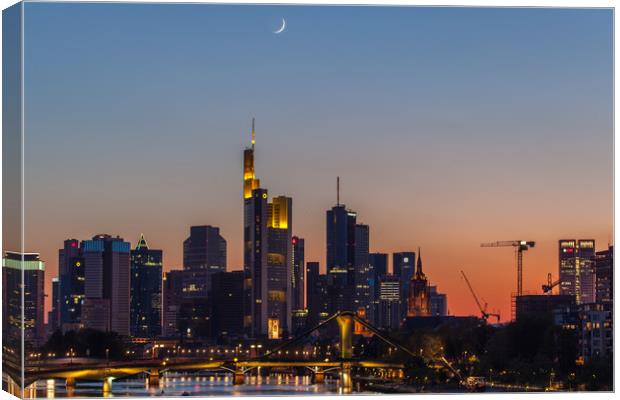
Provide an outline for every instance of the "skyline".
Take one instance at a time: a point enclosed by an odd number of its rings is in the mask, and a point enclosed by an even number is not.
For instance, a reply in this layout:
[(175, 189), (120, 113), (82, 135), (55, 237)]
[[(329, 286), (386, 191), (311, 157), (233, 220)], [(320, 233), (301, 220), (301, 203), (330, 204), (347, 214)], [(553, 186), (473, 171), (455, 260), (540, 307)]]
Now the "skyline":
[[(341, 203), (356, 211), (361, 223), (370, 224), (370, 251), (391, 253), (422, 248), (428, 281), (447, 294), (451, 314), (479, 314), (458, 271), (465, 270), (479, 295), (506, 320), (510, 315), (510, 293), (516, 289), (516, 271), (512, 249), (483, 249), (479, 243), (514, 239), (535, 240), (538, 244), (524, 256), (524, 290), (539, 292), (548, 272), (558, 277), (557, 240), (568, 238), (596, 239), (598, 251), (612, 241), (611, 14), (608, 10), (557, 10), (389, 8), (356, 8), (354, 17), (341, 7), (265, 6), (162, 6), (147, 9), (137, 5), (59, 5), (26, 4), (26, 236), (26, 251), (39, 251), (46, 264), (46, 293), (57, 268), (57, 252), (66, 238), (85, 239), (102, 232), (122, 236), (133, 245), (143, 232), (152, 248), (163, 249), (164, 271), (182, 267), (182, 245), (191, 225), (217, 225), (228, 242), (228, 270), (242, 268), (242, 151), (249, 143), (251, 117), (256, 117), (256, 174), (272, 196), (285, 195), (293, 198), (293, 234), (306, 239), (306, 261), (319, 261), (325, 271), (325, 211), (336, 203), (335, 176), (341, 176)], [(273, 36), (271, 21), (286, 16), (287, 31)], [(366, 34), (370, 15), (378, 28), (374, 36)], [(101, 36), (102, 29), (114, 20), (118, 29)], [(209, 34), (221, 33), (228, 29), (217, 44)], [(247, 24), (230, 26), (238, 17)], [(527, 22), (529, 30), (515, 30)], [(465, 27), (477, 23), (475, 32)], [(69, 35), (79, 29), (80, 38)]]

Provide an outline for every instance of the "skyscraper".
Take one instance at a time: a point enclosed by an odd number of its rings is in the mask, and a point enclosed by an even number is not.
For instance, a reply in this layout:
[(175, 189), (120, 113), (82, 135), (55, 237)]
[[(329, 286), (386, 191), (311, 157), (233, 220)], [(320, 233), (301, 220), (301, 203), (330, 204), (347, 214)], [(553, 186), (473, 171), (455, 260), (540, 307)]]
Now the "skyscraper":
[(373, 293), (373, 301), (372, 312), (370, 316), (370, 320), (372, 324), (379, 325), (379, 279), (387, 274), (388, 266), (388, 253), (369, 253), (369, 263), (371, 267), (372, 279), (369, 283), (371, 288), (370, 289)]
[(130, 244), (119, 237), (115, 237), (105, 234), (95, 235), (91, 240), (82, 241), (81, 250), (84, 263), (84, 300), (82, 310), (82, 322), (84, 327), (107, 331), (112, 331), (126, 336), (130, 335)]
[(143, 337), (155, 337), (161, 334), (162, 319), (161, 315), (162, 311), (162, 250), (150, 249), (143, 235), (141, 235), (135, 249), (131, 251), (131, 286), (130, 329), (132, 336)]
[(210, 278), (214, 273), (226, 271), (227, 255), (227, 244), (225, 239), (221, 236), (219, 227), (207, 226), (194, 226), (190, 227), (190, 236), (183, 242), (183, 264), (184, 270), (189, 272), (185, 276), (185, 286), (192, 292), (191, 297), (206, 297), (210, 289)]
[(230, 272), (221, 272), (213, 275), (213, 279), (212, 300), (211, 304), (212, 308), (212, 324), (213, 336), (230, 337), (239, 336), (243, 334), (243, 315), (241, 312), (243, 304), (243, 291), (244, 271), (232, 271)]
[(75, 239), (69, 239), (64, 241), (63, 249), (59, 249), (59, 314), (60, 327), (64, 330), (77, 330), (82, 326), (81, 322), (82, 314), (82, 304), (84, 300), (84, 289), (85, 273), (84, 262), (79, 245), (79, 241)]
[(595, 287), (594, 261), (595, 255), (595, 240), (579, 240), (569, 239), (569, 240), (559, 240), (559, 264), (560, 294), (565, 295), (571, 295), (575, 296), (576, 304), (594, 303), (596, 294)]
[(330, 313), (346, 310), (350, 311), (354, 309), (355, 303), (355, 236), (357, 215), (354, 211), (346, 209), (345, 205), (339, 203), (326, 212), (326, 261), (330, 301), (331, 308)]
[(388, 272), (388, 253), (369, 253), (369, 262), (372, 266), (373, 271), (376, 277), (386, 275)]
[(605, 304), (606, 303), (612, 304), (613, 302), (613, 245), (610, 245), (607, 250), (596, 252), (595, 259), (596, 292), (596, 302)]
[(283, 196), (273, 198), (267, 205), (267, 239), (268, 243), (267, 266), (267, 319), (279, 319), (280, 334), (285, 330), (290, 330), (292, 313), (292, 298), (291, 294), (293, 249), (292, 236), (292, 198)]
[(308, 315), (307, 323), (309, 327), (313, 327), (317, 325), (319, 320), (320, 306), (320, 293), (318, 285), (319, 275), (319, 262), (306, 262), (306, 296)]
[(39, 253), (26, 253), (7, 251), (3, 260), (2, 276), (3, 292), (3, 308), (2, 312), (3, 322), (3, 341), (15, 350), (21, 348), (22, 333), (25, 346), (25, 352), (35, 348), (44, 338), (44, 285), (45, 263), (39, 259)]
[(292, 271), (292, 310), (300, 310), (304, 309), (304, 301), (305, 281), (304, 277), (305, 265), (305, 240), (296, 236), (293, 236), (292, 241), (293, 248)]
[(392, 275), (385, 275), (379, 279), (379, 324), (382, 328), (391, 329), (399, 329), (402, 320), (400, 308), (402, 303), (401, 298), (400, 282), (399, 277)]
[(374, 276), (374, 272), (370, 263), (369, 254), (369, 244), (370, 240), (369, 231), (369, 226), (362, 224), (356, 224), (355, 229), (355, 286), (354, 311), (360, 315), (364, 315), (366, 319), (372, 321), (372, 315), (374, 300), (374, 288), (370, 289)]
[(255, 134), (255, 124), (253, 118), (252, 125), (251, 147), (244, 149), (243, 189), (244, 209), (243, 225), (244, 229), (244, 270), (245, 274), (244, 285), (244, 327), (247, 333), (251, 336), (266, 334), (267, 330), (266, 322), (267, 318), (267, 247), (268, 243), (267, 234), (267, 213), (268, 195), (267, 190), (260, 188), (260, 180), (256, 178), (254, 166)]
[(60, 292), (59, 277), (52, 278), (52, 294), (51, 309), (48, 313), (48, 332), (52, 333), (60, 328)]
[[(401, 285), (401, 297), (404, 303), (409, 299), (409, 293), (410, 283), (413, 276), (416, 257), (416, 253), (412, 251), (393, 253), (393, 260), (392, 264), (393, 274), (398, 277)], [(402, 317), (405, 317), (407, 313), (407, 307), (403, 306), (401, 309)]]
[(183, 299), (183, 276), (185, 271), (179, 270), (174, 270), (165, 273), (163, 276), (162, 294), (163, 298), (162, 305), (162, 335), (168, 337), (176, 337), (180, 335), (178, 324), (178, 319), (180, 314), (180, 310)]
[(434, 316), (447, 316), (447, 295), (437, 291), (437, 286), (429, 286), (430, 307), (430, 311), (429, 315)]
[(418, 250), (418, 256), (415, 274), (410, 281), (408, 303), (407, 317), (413, 317), (430, 316), (430, 297), (428, 281), (422, 269), (422, 261), (420, 252)]

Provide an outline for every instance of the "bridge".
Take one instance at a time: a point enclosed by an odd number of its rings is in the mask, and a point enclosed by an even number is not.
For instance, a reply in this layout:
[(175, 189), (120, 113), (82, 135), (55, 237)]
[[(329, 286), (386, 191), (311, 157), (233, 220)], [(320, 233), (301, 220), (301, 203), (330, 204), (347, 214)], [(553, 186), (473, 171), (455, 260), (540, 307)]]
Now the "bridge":
[[(133, 360), (117, 361), (84, 365), (80, 364), (49, 366), (31, 366), (26, 369), (24, 387), (42, 379), (64, 379), (69, 395), (75, 387), (76, 380), (103, 380), (103, 394), (110, 393), (113, 380), (143, 373), (148, 375), (148, 385), (158, 385), (161, 375), (168, 371), (199, 370), (218, 370), (233, 373), (233, 384), (240, 385), (245, 383), (246, 375), (256, 368), (305, 368), (311, 371), (314, 383), (324, 383), (326, 373), (335, 372), (339, 374), (338, 389), (343, 393), (351, 393), (353, 386), (351, 368), (371, 368), (384, 370), (389, 377), (402, 378), (404, 368), (403, 364), (353, 358), (353, 329), (355, 323), (359, 323), (384, 342), (414, 357), (419, 356), (384, 335), (380, 331), (352, 312), (344, 311), (335, 314), (318, 325), (283, 343), (260, 356), (245, 360), (236, 358), (219, 360), (194, 358), (190, 359), (177, 358), (165, 361), (155, 359), (151, 360)], [(339, 326), (340, 352), (339, 357), (334, 360), (274, 360), (270, 357), (300, 341), (334, 320)], [(14, 379), (21, 374), (9, 366), (5, 371)]]

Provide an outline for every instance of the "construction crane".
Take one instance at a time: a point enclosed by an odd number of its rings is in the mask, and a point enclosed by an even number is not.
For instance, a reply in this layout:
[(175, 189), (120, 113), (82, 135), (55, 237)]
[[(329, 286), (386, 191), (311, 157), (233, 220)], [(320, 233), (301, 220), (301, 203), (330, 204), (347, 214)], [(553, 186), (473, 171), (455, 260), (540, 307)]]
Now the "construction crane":
[(482, 306), (473, 288), (464, 272), (461, 269), (461, 273), (474, 299), (481, 313), (482, 319), (486, 322), (490, 316), (496, 317), (498, 323), (500, 319), (499, 313), (490, 313), (486, 312), (488, 304), (485, 302), (484, 306)]
[(535, 241), (516, 240), (511, 241), (499, 241), (491, 243), (482, 243), (480, 247), (500, 247), (511, 246), (516, 248), (517, 268), (517, 296), (521, 296), (523, 294), (522, 285), (523, 255), (523, 251), (527, 251), (529, 248), (533, 248), (535, 245)]
[(551, 294), (554, 287), (560, 284), (560, 279), (559, 279), (554, 282), (552, 280), (552, 274), (548, 272), (547, 279), (547, 284), (543, 284), (542, 287), (543, 293), (547, 293)]

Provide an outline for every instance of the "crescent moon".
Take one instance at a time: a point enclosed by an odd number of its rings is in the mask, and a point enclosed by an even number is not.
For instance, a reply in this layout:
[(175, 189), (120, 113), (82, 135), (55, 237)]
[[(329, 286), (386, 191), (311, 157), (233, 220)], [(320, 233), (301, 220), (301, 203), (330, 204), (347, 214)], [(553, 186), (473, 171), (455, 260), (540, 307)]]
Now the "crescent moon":
[(286, 22), (284, 18), (282, 18), (282, 26), (277, 30), (272, 33), (277, 34), (279, 34), (283, 32), (285, 30), (286, 26)]

